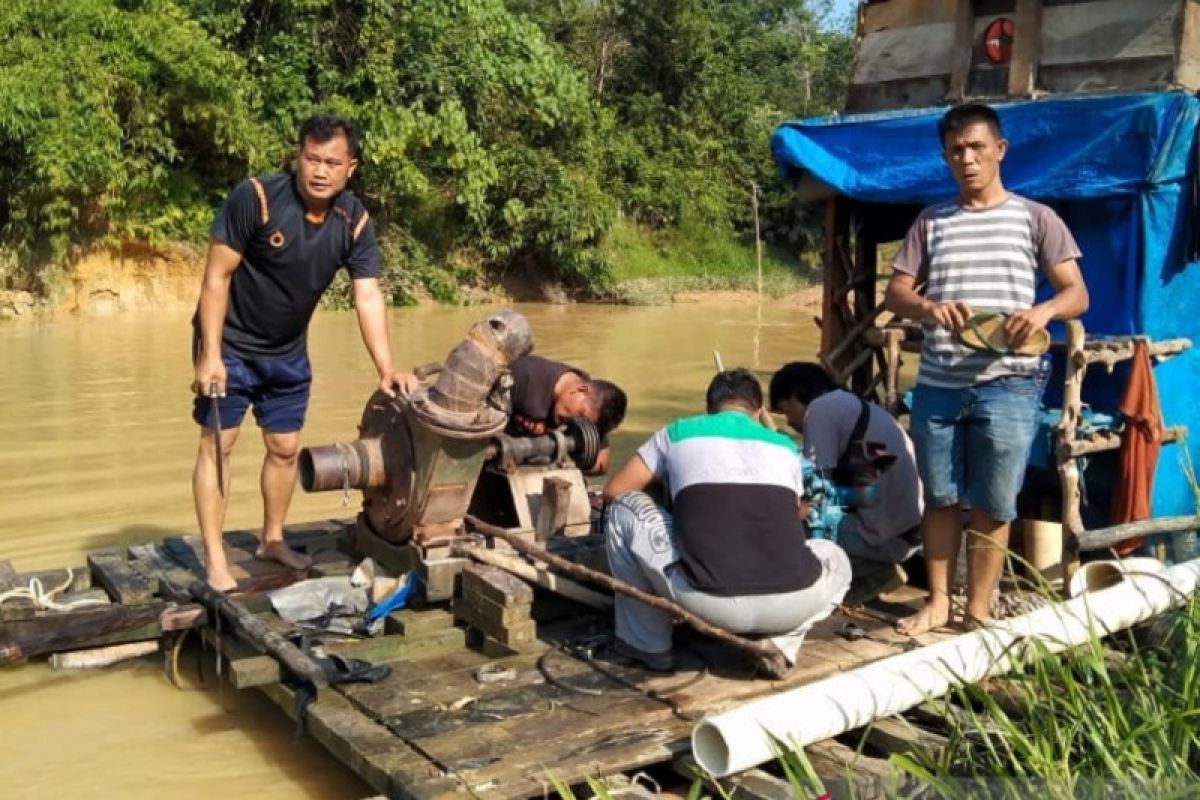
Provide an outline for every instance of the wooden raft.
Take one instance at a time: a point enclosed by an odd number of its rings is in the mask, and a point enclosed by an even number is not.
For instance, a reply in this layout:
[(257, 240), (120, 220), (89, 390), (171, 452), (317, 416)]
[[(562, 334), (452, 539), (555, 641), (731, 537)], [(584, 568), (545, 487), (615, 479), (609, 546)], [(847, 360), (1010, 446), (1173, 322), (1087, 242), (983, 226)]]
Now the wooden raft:
[[(850, 618), (839, 612), (812, 630), (796, 667), (784, 682), (756, 679), (749, 659), (725, 645), (679, 630), (677, 674), (659, 677), (597, 652), (591, 661), (567, 651), (611, 628), (611, 612), (598, 612), (477, 568), (465, 577), (465, 594), (454, 604), (402, 610), (389, 615), (383, 635), (370, 639), (314, 638), (321, 650), (392, 665), (392, 675), (377, 684), (345, 684), (321, 689), (303, 712), (303, 729), (385, 797), (462, 797), (465, 791), (497, 799), (540, 796), (549, 790), (550, 775), (568, 784), (664, 763), (686, 773), (690, 731), (698, 717), (768, 693), (796, 686), (914, 647), (912, 640), (895, 635), (889, 622), (857, 614), (852, 619), (872, 637), (849, 642), (835, 633)], [(205, 610), (193, 604), (171, 605), (174, 594), (203, 571), (198, 537), (172, 537), (162, 541), (92, 554), (63, 600), (103, 587), (105, 606), (66, 612), (39, 612), (23, 604), (5, 605), (0, 641), (31, 624), (59, 630), (66, 615), (83, 623), (114, 608), (138, 617), (139, 623), (117, 631), (104, 630), (72, 647), (172, 638), (180, 628), (205, 625)], [(258, 688), (295, 719), (298, 685), (282, 664), (226, 628), (218, 633), (208, 614), (203, 641), (222, 652), (224, 679), (237, 688)], [(262, 588), (281, 585), (297, 577), (280, 566), (253, 560), (254, 538), (243, 531), (226, 535), (236, 578), (252, 590), (235, 598), (271, 631), (285, 635), (294, 629), (272, 611)], [(288, 528), (288, 544), (315, 557), (314, 576), (347, 573), (362, 556), (352, 550), (351, 523), (332, 521)], [(814, 763), (837, 777), (854, 754), (847, 746), (830, 741), (808, 748)], [(6, 586), (28, 580), (4, 562), (0, 574)], [(737, 781), (773, 785), (769, 775), (740, 776)], [(950, 635), (935, 632), (920, 638), (926, 645)], [(67, 571), (46, 573), (62, 582)], [(905, 597), (915, 605), (920, 593)]]

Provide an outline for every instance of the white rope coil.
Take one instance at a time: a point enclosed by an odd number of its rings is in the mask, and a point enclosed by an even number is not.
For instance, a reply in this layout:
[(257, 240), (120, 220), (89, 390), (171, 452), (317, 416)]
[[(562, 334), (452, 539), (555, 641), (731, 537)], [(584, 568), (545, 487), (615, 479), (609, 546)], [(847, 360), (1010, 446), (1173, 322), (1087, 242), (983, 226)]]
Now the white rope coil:
[(15, 588), (0, 594), (0, 604), (12, 599), (24, 599), (31, 600), (37, 608), (44, 610), (61, 611), (68, 611), (88, 605), (107, 605), (107, 601), (93, 598), (77, 598), (71, 601), (59, 602), (55, 598), (67, 590), (72, 585), (74, 576), (73, 570), (68, 567), (66, 580), (59, 586), (49, 591), (45, 590), (40, 579), (36, 577), (30, 579), (28, 586)]

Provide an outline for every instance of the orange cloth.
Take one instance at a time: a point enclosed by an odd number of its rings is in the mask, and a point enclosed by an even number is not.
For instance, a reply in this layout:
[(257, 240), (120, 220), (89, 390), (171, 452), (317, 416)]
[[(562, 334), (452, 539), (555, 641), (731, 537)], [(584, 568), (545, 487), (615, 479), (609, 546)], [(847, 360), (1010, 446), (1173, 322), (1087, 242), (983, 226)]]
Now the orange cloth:
[[(1154, 474), (1161, 446), (1163, 426), (1157, 391), (1146, 342), (1138, 339), (1135, 343), (1129, 380), (1118, 409), (1125, 418), (1120, 455), (1118, 478), (1113, 495), (1110, 516), (1111, 525), (1147, 519), (1151, 516), (1150, 501)], [(1122, 555), (1126, 555), (1142, 545), (1142, 537), (1138, 537), (1120, 542), (1115, 549)]]

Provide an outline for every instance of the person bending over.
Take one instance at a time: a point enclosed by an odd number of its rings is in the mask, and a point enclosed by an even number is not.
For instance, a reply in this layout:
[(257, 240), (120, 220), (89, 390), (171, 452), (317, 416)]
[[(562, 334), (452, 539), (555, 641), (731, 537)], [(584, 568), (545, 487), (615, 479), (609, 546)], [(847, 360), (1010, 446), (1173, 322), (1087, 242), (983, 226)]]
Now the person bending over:
[(527, 355), (514, 362), (510, 368), (513, 379), (511, 395), (512, 405), (508, 434), (519, 436), (536, 436), (558, 427), (573, 417), (584, 417), (596, 425), (602, 440), (602, 446), (596, 462), (588, 474), (598, 475), (607, 472), (611, 456), (607, 436), (623, 422), (627, 405), (626, 395), (618, 386), (608, 381), (593, 379), (584, 370), (534, 355)]
[(854, 478), (849, 474), (852, 447), (861, 447), (863, 442), (877, 443), (897, 459), (875, 479), (873, 503), (850, 510), (841, 518), (835, 538), (850, 557), (855, 579), (847, 598), (848, 602), (863, 602), (906, 583), (907, 577), (898, 565), (912, 555), (919, 543), (919, 529), (923, 508), (922, 491), (911, 441), (896, 419), (884, 410), (837, 386), (820, 365), (812, 362), (790, 362), (779, 369), (772, 377), (768, 389), (771, 410), (784, 415), (792, 428), (802, 435), (805, 454), (819, 471), (845, 486)]
[[(706, 391), (706, 414), (675, 420), (654, 434), (614, 475), (603, 490), (609, 504), (606, 525), (607, 552), (613, 576), (639, 588), (667, 598), (713, 624), (739, 634), (765, 634), (793, 665), (809, 627), (828, 616), (845, 595), (852, 576), (847, 556), (839, 546), (828, 540), (808, 541), (799, 512), (802, 489), (801, 464), (795, 444), (783, 434), (769, 430), (755, 420), (764, 400), (758, 380), (746, 369), (718, 372)], [(673, 668), (671, 615), (622, 595), (615, 596), (616, 651), (659, 671)], [(655, 481), (666, 483), (672, 502), (672, 513), (655, 504), (644, 491)]]

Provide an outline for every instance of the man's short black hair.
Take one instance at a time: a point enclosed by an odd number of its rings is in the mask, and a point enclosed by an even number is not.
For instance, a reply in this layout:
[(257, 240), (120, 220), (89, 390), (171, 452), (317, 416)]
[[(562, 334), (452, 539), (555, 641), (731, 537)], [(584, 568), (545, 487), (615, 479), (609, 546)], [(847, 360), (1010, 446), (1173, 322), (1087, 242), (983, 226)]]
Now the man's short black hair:
[(983, 122), (989, 125), (997, 139), (1003, 138), (1002, 128), (999, 116), (993, 108), (985, 104), (979, 103), (967, 103), (952, 107), (940, 119), (937, 126), (940, 145), (944, 147), (948, 134), (957, 133), (972, 124)]
[(706, 408), (708, 413), (715, 413), (723, 404), (733, 401), (740, 401), (748, 405), (754, 410), (761, 408), (763, 399), (761, 385), (753, 373), (743, 368), (737, 368), (717, 373), (710, 382), (706, 394)]
[(839, 387), (819, 364), (811, 362), (790, 362), (782, 367), (772, 376), (769, 386), (769, 401), (771, 411), (778, 411), (780, 402), (784, 400), (795, 400), (807, 406), (816, 398)]
[(346, 137), (350, 154), (357, 161), (360, 157), (360, 144), (358, 134), (352, 123), (344, 118), (333, 115), (315, 115), (304, 121), (299, 129), (298, 140), (298, 147), (302, 149), (309, 138), (318, 144), (324, 144), (340, 134)]
[(604, 380), (589, 380), (590, 390), (594, 395), (598, 411), (597, 427), (601, 437), (605, 437), (622, 423), (627, 409), (627, 398), (625, 393), (614, 383)]

